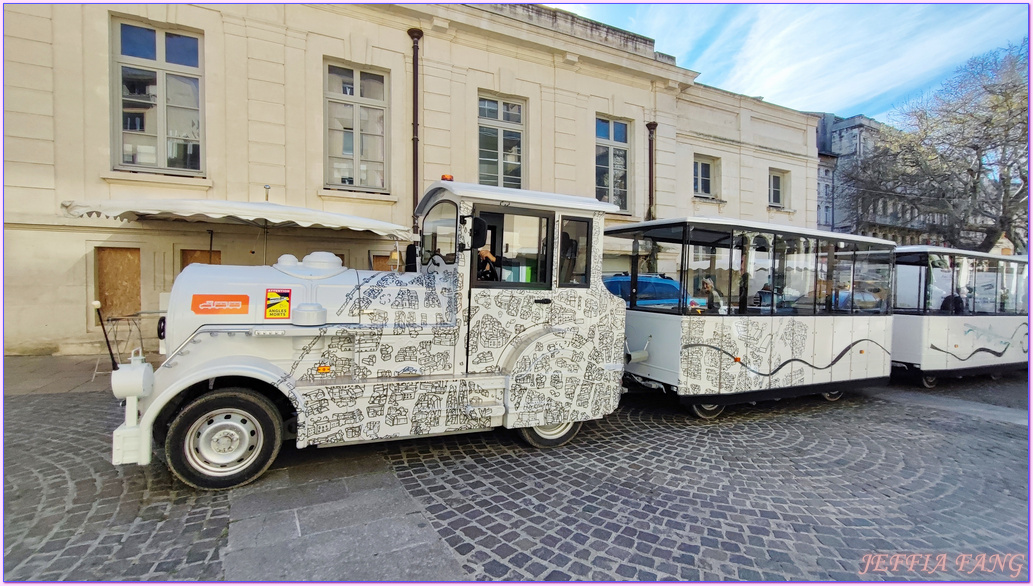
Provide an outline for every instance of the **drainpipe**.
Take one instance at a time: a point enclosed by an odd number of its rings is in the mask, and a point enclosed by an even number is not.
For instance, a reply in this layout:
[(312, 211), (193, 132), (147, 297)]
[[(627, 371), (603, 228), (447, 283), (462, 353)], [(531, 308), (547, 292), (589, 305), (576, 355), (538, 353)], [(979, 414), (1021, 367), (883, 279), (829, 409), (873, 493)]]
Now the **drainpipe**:
[(647, 221), (656, 219), (655, 200), (655, 164), (654, 160), (655, 142), (655, 133), (658, 123), (654, 121), (646, 124), (648, 131), (648, 198)]
[(420, 188), (419, 181), (419, 92), (419, 41), (423, 36), (423, 30), (416, 28), (407, 29), (407, 33), (413, 42), (412, 48), (413, 54), (413, 79), (412, 144), (412, 173), (413, 225), (412, 229), (414, 234), (418, 232), (418, 226), (415, 211), (418, 205)]

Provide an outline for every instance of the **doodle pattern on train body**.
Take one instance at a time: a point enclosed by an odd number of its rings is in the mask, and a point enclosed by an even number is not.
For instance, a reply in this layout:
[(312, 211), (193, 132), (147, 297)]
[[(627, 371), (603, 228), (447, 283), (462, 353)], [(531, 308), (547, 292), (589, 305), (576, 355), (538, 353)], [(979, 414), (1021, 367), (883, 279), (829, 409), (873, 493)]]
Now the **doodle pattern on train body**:
[[(463, 297), (469, 255), (459, 253), (455, 264), (435, 273), (359, 273), (359, 285), (330, 313), (359, 319), (359, 325), (328, 326), (305, 345), (287, 373), (278, 383), (298, 411), (298, 445), (329, 444), (481, 429), (497, 425), (505, 389), (487, 387), (462, 378), (468, 367), (470, 373), (510, 375), (509, 401), (518, 427), (598, 418), (615, 410), (620, 392), (619, 370), (606, 366), (623, 362), (624, 303), (597, 282), (586, 288), (556, 289), (551, 305), (533, 303), (544, 292), (507, 289), (473, 289), (473, 307), (467, 313)], [(469, 366), (461, 326), (469, 319)], [(602, 214), (595, 218), (597, 243), (602, 238)], [(593, 275), (600, 275), (601, 259), (592, 266)], [(462, 214), (471, 213), (467, 203)]]

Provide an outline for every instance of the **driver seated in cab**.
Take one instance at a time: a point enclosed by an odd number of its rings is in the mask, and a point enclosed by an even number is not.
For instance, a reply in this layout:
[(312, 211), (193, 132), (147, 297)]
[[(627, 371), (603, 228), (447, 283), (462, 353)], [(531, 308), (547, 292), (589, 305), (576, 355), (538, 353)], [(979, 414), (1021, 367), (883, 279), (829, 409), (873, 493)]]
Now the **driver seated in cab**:
[(483, 247), (478, 252), (478, 258), (477, 279), (480, 281), (501, 281), (501, 267), (511, 265), (510, 261), (501, 255), (495, 256), (487, 247)]

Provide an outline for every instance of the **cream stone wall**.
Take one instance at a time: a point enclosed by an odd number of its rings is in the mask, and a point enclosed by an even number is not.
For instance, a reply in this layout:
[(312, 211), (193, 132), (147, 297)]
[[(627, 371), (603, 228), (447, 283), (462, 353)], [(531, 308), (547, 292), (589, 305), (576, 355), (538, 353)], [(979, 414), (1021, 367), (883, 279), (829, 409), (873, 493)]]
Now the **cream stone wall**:
[[(718, 215), (815, 227), (817, 157), (814, 116), (695, 83), (697, 73), (674, 65), (673, 58), (653, 51), (652, 40), (536, 5), (4, 5), (5, 78), (4, 247), (5, 353), (94, 353), (104, 346), (89, 303), (97, 296), (95, 248), (102, 245), (140, 248), (142, 310), (154, 310), (180, 270), (179, 250), (208, 248), (210, 237), (224, 264), (274, 262), (278, 254), (329, 250), (343, 256), (350, 267), (367, 268), (369, 251), (387, 255), (395, 243), (366, 233), (302, 230), (271, 231), (266, 252), (258, 229), (242, 226), (161, 222), (122, 223), (105, 219), (64, 217), (60, 202), (134, 198), (198, 198), (272, 202), (367, 217), (407, 226), (412, 224), (412, 41), (405, 30), (421, 28), (419, 72), (419, 192), (445, 172), (462, 181), (478, 181), (478, 95), (520, 99), (525, 105), (524, 188), (594, 197), (595, 117), (601, 115), (629, 123), (629, 213), (611, 215), (607, 224), (645, 219), (648, 203), (648, 122), (656, 121), (655, 165), (657, 216)], [(115, 170), (112, 152), (119, 128), (116, 94), (112, 86), (114, 18), (202, 36), (204, 176), (186, 177)], [(380, 193), (324, 186), (324, 123), (323, 73), (326, 62), (376, 69), (387, 77), (387, 188)], [(696, 153), (720, 159), (720, 202), (702, 201), (692, 196), (692, 161)], [(789, 173), (784, 209), (767, 206), (768, 169)], [(153, 345), (152, 322), (143, 321), (149, 345)]]

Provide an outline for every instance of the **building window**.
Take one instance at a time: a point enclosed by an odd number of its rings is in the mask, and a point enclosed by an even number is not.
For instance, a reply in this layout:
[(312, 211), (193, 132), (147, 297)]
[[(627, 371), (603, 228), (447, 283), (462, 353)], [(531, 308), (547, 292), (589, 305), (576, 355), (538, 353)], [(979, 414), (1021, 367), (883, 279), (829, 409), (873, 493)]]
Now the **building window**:
[(179, 31), (164, 30), (142, 24), (116, 21), (113, 25), (114, 70), (112, 76), (114, 86), (113, 117), (120, 125), (114, 147), (115, 168), (135, 171), (150, 170), (175, 174), (200, 175), (203, 171), (203, 117), (201, 109), (203, 98), (203, 43), (200, 35)]
[(788, 172), (775, 170), (773, 169), (769, 171), (769, 205), (775, 207), (784, 207), (785, 199), (785, 192), (788, 182)]
[(479, 184), (517, 188), (523, 188), (522, 157), (522, 146), (524, 134), (524, 104), (513, 101), (482, 96), (478, 102), (479, 138), (478, 152), (479, 162)]
[(326, 64), (324, 77), (325, 127), (326, 136), (325, 182), (328, 187), (385, 190), (387, 186), (386, 152), (388, 147), (386, 140), (387, 108), (387, 79), (383, 74), (346, 66)]
[(693, 169), (693, 188), (694, 196), (712, 198), (717, 196), (717, 186), (716, 181), (718, 166), (718, 160), (707, 157), (698, 156), (694, 158)]
[(628, 126), (627, 122), (596, 118), (596, 195), (598, 200), (613, 203), (625, 212), (628, 208)]

